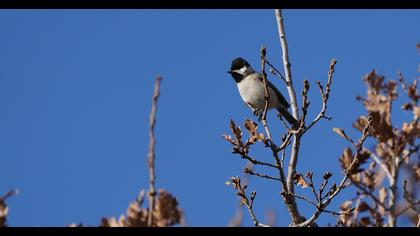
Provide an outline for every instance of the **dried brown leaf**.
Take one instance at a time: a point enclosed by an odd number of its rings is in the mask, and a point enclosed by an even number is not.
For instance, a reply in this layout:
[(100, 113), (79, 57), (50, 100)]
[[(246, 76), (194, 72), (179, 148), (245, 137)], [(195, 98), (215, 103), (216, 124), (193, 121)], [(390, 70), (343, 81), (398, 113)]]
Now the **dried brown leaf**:
[(353, 154), (351, 149), (350, 148), (346, 148), (343, 152), (343, 153), (339, 160), (340, 162), (341, 167), (345, 170), (347, 170), (350, 166), (351, 163), (353, 159)]
[(352, 143), (353, 143), (353, 140), (348, 137), (343, 129), (334, 127), (333, 130), (333, 132), (337, 133), (339, 135), (348, 141)]
[(8, 213), (8, 208), (2, 199), (0, 202), (0, 227), (4, 227), (7, 226), (6, 223), (6, 221)]
[(362, 217), (360, 220), (361, 225), (363, 226), (367, 226), (371, 224), (370, 217)]
[(389, 149), (387, 144), (383, 142), (379, 142), (376, 146), (376, 150), (377, 156), (384, 160), (385, 164), (386, 163), (390, 160), (391, 160), (392, 156), (391, 150)]
[(258, 133), (257, 128), (258, 130), (258, 124), (249, 119), (246, 119), (244, 125), (246, 129), (247, 129), (249, 133), (249, 137), (247, 141), (247, 145), (249, 144), (253, 144), (259, 140), (264, 140), (264, 136), (263, 135)]
[(414, 118), (415, 119), (420, 119), (420, 106), (416, 106), (413, 110)]
[(120, 224), (116, 219), (115, 217), (110, 217), (112, 218), (102, 218), (101, 221), (100, 227), (123, 227), (123, 225), (120, 225)]
[(382, 187), (379, 191), (379, 201), (382, 203), (384, 203), (387, 196), (387, 192), (385, 187)]
[(402, 134), (407, 141), (411, 144), (414, 144), (415, 140), (420, 137), (420, 122), (413, 121), (413, 122), (408, 123), (404, 123), (402, 127)]
[(417, 81), (416, 79), (413, 83), (408, 86), (407, 90), (407, 94), (410, 98), (411, 99), (416, 103), (417, 103), (417, 102), (420, 97), (420, 95), (417, 94)]
[(309, 186), (309, 185), (305, 179), (302, 174), (297, 173), (297, 175), (296, 173), (293, 177), (293, 180), (295, 184), (300, 185), (303, 187), (301, 188), (305, 188)]
[(363, 201), (358, 205), (357, 209), (359, 212), (363, 212), (369, 210), (370, 208), (370, 206), (364, 201)]
[(175, 225), (180, 223), (182, 215), (182, 212), (178, 205), (178, 202), (176, 198), (169, 193), (162, 189), (158, 191), (158, 194), (156, 203), (156, 207), (153, 216), (155, 220), (154, 221), (158, 227), (163, 227)]
[(236, 144), (235, 140), (230, 136), (232, 135), (223, 134), (223, 136), (222, 134), (223, 138), (233, 145), (237, 145)]
[[(380, 141), (386, 142), (387, 140), (392, 139), (395, 135), (393, 132), (393, 127), (391, 121), (391, 104), (394, 99), (398, 96), (397, 91), (397, 85), (394, 81), (390, 80), (386, 83), (384, 83), (384, 76), (377, 75), (374, 70), (363, 78), (365, 80), (367, 87), (367, 98), (363, 102), (363, 104), (367, 110), (370, 117), (371, 115), (373, 119), (372, 126), (371, 135), (378, 139)], [(352, 125), (358, 130), (362, 131), (363, 127), (362, 121), (359, 119)]]
[(351, 205), (352, 205), (353, 201), (349, 200), (347, 201), (346, 201), (340, 205), (340, 209), (343, 211), (347, 211), (349, 210)]
[(235, 124), (233, 120), (231, 120), (230, 124), (230, 128), (233, 134), (234, 135), (239, 146), (241, 147), (243, 146), (242, 139), (242, 133), (243, 135), (241, 128)]
[(371, 189), (375, 189), (374, 188), (376, 184), (375, 179), (375, 173), (371, 172), (364, 172), (363, 184), (369, 188)]
[(256, 123), (249, 119), (246, 119), (245, 122), (244, 127), (245, 125), (245, 127), (251, 134), (255, 134), (257, 131), (258, 126), (257, 123)]

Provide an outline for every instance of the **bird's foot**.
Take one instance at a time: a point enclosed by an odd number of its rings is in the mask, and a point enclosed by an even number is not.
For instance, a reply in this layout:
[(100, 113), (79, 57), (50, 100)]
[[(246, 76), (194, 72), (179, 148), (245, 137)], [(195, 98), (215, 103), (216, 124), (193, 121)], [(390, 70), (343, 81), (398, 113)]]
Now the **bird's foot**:
[(253, 111), (254, 115), (258, 117), (258, 121), (261, 122), (262, 121), (263, 111), (264, 110), (256, 109)]

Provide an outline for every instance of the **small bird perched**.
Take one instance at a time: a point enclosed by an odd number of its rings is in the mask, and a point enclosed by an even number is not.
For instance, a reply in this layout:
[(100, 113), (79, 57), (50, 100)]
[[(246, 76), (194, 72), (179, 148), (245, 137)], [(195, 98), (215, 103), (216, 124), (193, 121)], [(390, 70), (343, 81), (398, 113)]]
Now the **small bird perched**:
[[(266, 101), (265, 96), (265, 88), (262, 75), (254, 70), (246, 60), (240, 57), (238, 57), (232, 61), (230, 73), (237, 84), (240, 95), (245, 103), (252, 109), (253, 113), (261, 119), (262, 114), (264, 110)], [(268, 109), (276, 108), (281, 116), (282, 116), (294, 127), (298, 126), (298, 122), (287, 110), (290, 106), (288, 102), (276, 87), (267, 79), (267, 83), (269, 94), (269, 100)]]

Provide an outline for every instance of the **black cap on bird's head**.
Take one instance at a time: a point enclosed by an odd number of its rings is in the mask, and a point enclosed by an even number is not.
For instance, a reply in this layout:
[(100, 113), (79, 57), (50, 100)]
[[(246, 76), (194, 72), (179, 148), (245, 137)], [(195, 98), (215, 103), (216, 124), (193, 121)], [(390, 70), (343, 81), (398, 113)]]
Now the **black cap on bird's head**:
[(239, 82), (248, 74), (253, 72), (253, 71), (250, 65), (244, 58), (240, 57), (238, 57), (232, 61), (231, 68), (231, 70), (227, 72), (232, 75), (233, 79), (237, 82)]
[(244, 67), (245, 66), (249, 67), (250, 65), (244, 58), (240, 57), (237, 58), (232, 61), (231, 67), (231, 71), (238, 70)]

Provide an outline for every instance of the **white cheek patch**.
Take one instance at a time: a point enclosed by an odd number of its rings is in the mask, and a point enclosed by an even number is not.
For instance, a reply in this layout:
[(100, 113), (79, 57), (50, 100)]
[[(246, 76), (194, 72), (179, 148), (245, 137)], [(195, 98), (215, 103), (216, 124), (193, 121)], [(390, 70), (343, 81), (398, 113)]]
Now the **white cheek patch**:
[(238, 70), (234, 70), (233, 72), (235, 72), (239, 74), (244, 75), (247, 70), (247, 67), (246, 66), (242, 67), (242, 68)]

